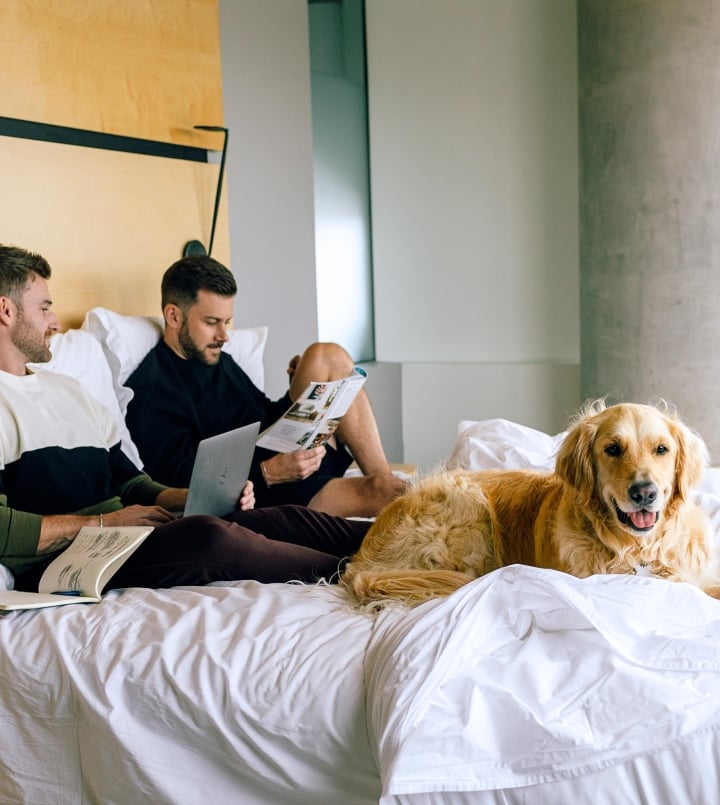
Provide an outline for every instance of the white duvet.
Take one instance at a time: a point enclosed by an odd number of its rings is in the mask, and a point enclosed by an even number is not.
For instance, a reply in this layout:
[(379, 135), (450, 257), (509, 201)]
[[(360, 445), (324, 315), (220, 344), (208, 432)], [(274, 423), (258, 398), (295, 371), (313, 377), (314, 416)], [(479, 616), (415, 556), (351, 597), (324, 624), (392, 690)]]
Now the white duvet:
[[(385, 796), (432, 791), (480, 791), (518, 787), (595, 773), (616, 764), (686, 742), (707, 730), (715, 734), (720, 726), (720, 604), (689, 585), (628, 576), (598, 576), (583, 581), (554, 571), (512, 565), (476, 581), (446, 599), (424, 604), (401, 619), (389, 618), (378, 628), (368, 652), (368, 714)], [(718, 785), (715, 770), (706, 783)]]

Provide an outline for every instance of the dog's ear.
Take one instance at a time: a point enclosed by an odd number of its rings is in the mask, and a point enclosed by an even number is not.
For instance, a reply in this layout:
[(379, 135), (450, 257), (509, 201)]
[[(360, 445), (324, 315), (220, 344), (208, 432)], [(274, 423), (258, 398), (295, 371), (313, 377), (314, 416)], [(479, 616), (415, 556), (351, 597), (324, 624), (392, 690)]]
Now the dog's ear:
[(677, 420), (672, 422), (674, 435), (678, 447), (676, 459), (676, 491), (681, 500), (685, 501), (688, 497), (691, 488), (699, 483), (709, 462), (709, 456), (707, 448), (703, 440), (686, 426)]
[(593, 424), (591, 415), (586, 415), (572, 426), (564, 440), (557, 455), (555, 472), (562, 480), (573, 487), (585, 499), (590, 500), (595, 484), (595, 470), (592, 450), (597, 427)]

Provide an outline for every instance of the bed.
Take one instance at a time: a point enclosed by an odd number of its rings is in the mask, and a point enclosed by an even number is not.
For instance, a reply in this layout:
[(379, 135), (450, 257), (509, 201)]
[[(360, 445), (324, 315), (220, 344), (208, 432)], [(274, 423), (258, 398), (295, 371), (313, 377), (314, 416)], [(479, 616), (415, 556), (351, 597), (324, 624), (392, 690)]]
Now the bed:
[[(511, 565), (470, 584), (448, 597), (411, 609), (392, 605), (375, 614), (351, 608), (337, 586), (242, 582), (158, 590), (134, 588), (108, 592), (100, 603), (0, 615), (0, 803), (191, 804), (208, 802), (289, 805), (327, 803), (430, 805), (434, 803), (714, 803), (720, 790), (720, 604), (694, 588), (647, 577), (601, 576), (581, 580), (553, 571)], [(153, 340), (153, 322), (96, 310), (79, 330), (55, 336), (51, 368), (83, 377), (98, 397), (110, 394), (122, 416), (121, 360), (108, 327), (121, 330), (123, 350), (133, 343), (129, 327)], [(447, 461), (452, 466), (549, 466), (562, 434), (547, 435), (505, 420), (463, 421)], [(695, 493), (720, 533), (720, 483), (711, 469)], [(238, 362), (261, 363), (264, 333), (238, 334)], [(11, 587), (13, 577), (5, 571), (0, 582)]]

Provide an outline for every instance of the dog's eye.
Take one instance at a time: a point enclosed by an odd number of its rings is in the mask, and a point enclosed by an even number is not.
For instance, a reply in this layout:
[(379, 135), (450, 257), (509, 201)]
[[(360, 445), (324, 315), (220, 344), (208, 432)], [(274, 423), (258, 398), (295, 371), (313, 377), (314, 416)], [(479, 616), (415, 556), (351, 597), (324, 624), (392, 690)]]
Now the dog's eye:
[(663, 444), (660, 444), (656, 449), (656, 453), (659, 454), (663, 454), (668, 452), (668, 447)]
[(617, 443), (613, 443), (606, 446), (604, 451), (607, 456), (613, 457), (617, 457), (621, 455), (621, 447)]

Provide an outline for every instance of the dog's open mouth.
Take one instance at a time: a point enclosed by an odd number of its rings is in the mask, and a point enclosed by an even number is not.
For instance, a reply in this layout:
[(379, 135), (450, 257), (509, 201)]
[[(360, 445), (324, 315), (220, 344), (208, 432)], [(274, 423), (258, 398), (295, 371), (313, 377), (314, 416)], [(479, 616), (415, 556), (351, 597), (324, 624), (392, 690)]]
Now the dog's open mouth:
[(644, 509), (639, 511), (625, 512), (620, 509), (615, 501), (613, 500), (618, 519), (623, 524), (639, 532), (648, 531), (654, 527), (659, 517), (659, 513), (650, 511)]

